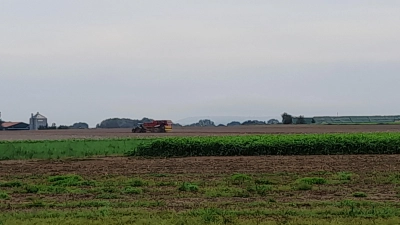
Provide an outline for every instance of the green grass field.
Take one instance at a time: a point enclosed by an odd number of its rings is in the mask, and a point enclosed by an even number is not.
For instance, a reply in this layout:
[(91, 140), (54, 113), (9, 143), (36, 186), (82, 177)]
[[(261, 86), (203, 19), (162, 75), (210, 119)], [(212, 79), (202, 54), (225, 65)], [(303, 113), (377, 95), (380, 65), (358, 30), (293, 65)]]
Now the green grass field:
[(126, 151), (131, 151), (137, 147), (141, 143), (150, 141), (150, 139), (144, 139), (133, 138), (129, 139), (97, 139), (89, 140), (91, 139), (71, 140), (54, 140), (32, 141), (0, 141), (0, 160), (25, 159), (51, 159), (74, 158), (81, 158), (95, 156), (123, 155)]

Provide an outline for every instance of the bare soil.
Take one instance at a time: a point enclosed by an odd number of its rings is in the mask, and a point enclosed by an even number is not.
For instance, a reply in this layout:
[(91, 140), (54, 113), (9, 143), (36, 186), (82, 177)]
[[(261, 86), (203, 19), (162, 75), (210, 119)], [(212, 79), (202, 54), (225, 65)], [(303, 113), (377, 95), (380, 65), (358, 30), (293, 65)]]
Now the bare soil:
[(157, 173), (180, 174), (221, 174), (244, 173), (271, 173), (284, 172), (303, 173), (319, 171), (335, 172), (346, 171), (350, 171), (358, 173), (369, 172), (396, 172), (400, 171), (400, 155), (343, 155), (331, 156), (265, 156), (233, 157), (201, 157), (179, 158), (157, 159), (143, 159), (119, 157), (96, 158), (80, 160), (64, 160), (60, 161), (50, 160), (18, 160), (0, 161), (0, 176), (15, 175), (49, 174), (49, 175), (75, 173), (87, 176), (110, 175), (127, 175)]
[(131, 129), (105, 129), (59, 130), (35, 131), (0, 131), (0, 140), (51, 140), (64, 139), (101, 138), (115, 138), (138, 137), (176, 136), (202, 136), (225, 135), (236, 135), (259, 134), (284, 134), (307, 133), (342, 133), (365, 132), (400, 132), (400, 125), (397, 124), (393, 125), (273, 125), (251, 126), (221, 127), (214, 127), (210, 128), (204, 127), (191, 128), (191, 127), (174, 128), (172, 132), (163, 134), (157, 133), (151, 133), (137, 134), (131, 133)]
[[(231, 157), (202, 157), (155, 159), (144, 159), (121, 157), (93, 158), (82, 160), (65, 160), (61, 161), (47, 160), (0, 161), (0, 179), (6, 179), (6, 177), (17, 177), (21, 178), (39, 175), (53, 175), (76, 174), (92, 179), (101, 179), (105, 177), (148, 177), (154, 174), (169, 174), (168, 177), (152, 177), (158, 181), (177, 181), (181, 182), (199, 179), (206, 182), (223, 179), (235, 173), (256, 174), (275, 174), (277, 179), (282, 181), (287, 177), (296, 177), (319, 176), (318, 173), (324, 174), (328, 172), (333, 173), (347, 171), (354, 173), (357, 177), (354, 182), (335, 185), (327, 185), (316, 187), (312, 190), (304, 191), (297, 191), (292, 189), (277, 191), (266, 197), (255, 196), (248, 198), (237, 197), (223, 198), (206, 198), (200, 193), (185, 195), (177, 191), (177, 187), (164, 187), (148, 189), (149, 193), (143, 195), (125, 196), (125, 201), (148, 200), (165, 201), (168, 209), (179, 211), (190, 209), (195, 205), (199, 207), (206, 207), (211, 204), (223, 206), (227, 201), (233, 204), (245, 204), (260, 201), (272, 198), (281, 203), (290, 202), (309, 204), (310, 201), (339, 201), (352, 198), (352, 193), (360, 191), (369, 194), (365, 200), (380, 202), (398, 202), (398, 197), (395, 184), (378, 181), (384, 176), (400, 173), (400, 155), (365, 155), (325, 156), (285, 156)], [(50, 194), (45, 197), (46, 201), (59, 202), (82, 200), (92, 200), (96, 196), (92, 194)], [(22, 204), (29, 203), (29, 198), (38, 196), (34, 194), (22, 194), (14, 193), (8, 203), (15, 204)], [(15, 209), (11, 208), (2, 210), (11, 211)]]

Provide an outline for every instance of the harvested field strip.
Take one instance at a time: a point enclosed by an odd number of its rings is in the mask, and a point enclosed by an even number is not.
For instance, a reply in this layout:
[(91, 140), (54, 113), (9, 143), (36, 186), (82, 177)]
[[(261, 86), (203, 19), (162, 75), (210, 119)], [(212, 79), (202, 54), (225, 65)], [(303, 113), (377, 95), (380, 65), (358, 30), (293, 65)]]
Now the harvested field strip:
[(163, 157), (179, 157), (202, 156), (244, 156), (267, 155), (330, 155), (334, 154), (338, 155), (357, 154), (396, 154), (400, 153), (400, 133), (360, 133), (358, 134), (311, 134), (289, 135), (264, 135), (242, 136), (208, 137), (185, 137), (163, 138), (156, 139), (139, 145), (136, 150), (131, 151), (129, 155)]
[(72, 157), (77, 158), (96, 156), (123, 155), (125, 152), (136, 148), (138, 144), (148, 141), (150, 139), (144, 139), (132, 138), (130, 139), (100, 139), (66, 140), (54, 140), (32, 141), (0, 141), (0, 160), (29, 159), (56, 159)]

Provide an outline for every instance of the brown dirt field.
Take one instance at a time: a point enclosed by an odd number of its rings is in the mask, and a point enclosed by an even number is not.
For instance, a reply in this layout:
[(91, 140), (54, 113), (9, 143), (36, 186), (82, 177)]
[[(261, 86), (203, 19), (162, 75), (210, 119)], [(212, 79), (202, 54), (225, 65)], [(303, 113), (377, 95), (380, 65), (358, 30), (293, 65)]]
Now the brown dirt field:
[[(398, 198), (393, 184), (381, 183), (377, 179), (382, 179), (382, 175), (395, 174), (400, 173), (400, 155), (352, 155), (338, 156), (263, 156), (253, 157), (203, 157), (156, 159), (143, 159), (118, 157), (96, 158), (81, 160), (74, 160), (52, 161), (46, 160), (0, 161), (0, 178), (10, 176), (24, 178), (25, 176), (48, 175), (77, 174), (93, 179), (112, 176), (139, 177), (148, 177), (152, 174), (173, 174), (173, 178), (167, 177), (154, 179), (167, 181), (172, 180), (181, 182), (199, 179), (206, 182), (211, 182), (222, 177), (228, 177), (235, 173), (256, 174), (280, 174), (277, 179), (283, 179), (294, 174), (304, 177), (317, 175), (309, 175), (321, 171), (333, 173), (347, 171), (357, 174), (357, 183), (337, 185), (329, 185), (306, 191), (285, 190), (272, 193), (275, 200), (281, 203), (293, 202), (309, 204), (310, 201), (339, 201), (350, 198), (355, 191), (362, 191), (369, 194), (367, 200), (378, 202), (397, 202)], [(177, 198), (176, 187), (162, 187), (147, 195), (130, 196), (129, 202), (143, 199), (164, 201), (167, 208), (179, 211), (192, 208), (193, 204), (206, 207), (210, 204), (224, 204), (228, 198), (205, 198), (200, 194), (188, 195), (184, 198)], [(59, 202), (89, 200), (94, 198), (94, 194), (51, 194), (46, 196), (46, 201), (54, 201)], [(264, 197), (256, 197), (246, 198), (237, 197), (228, 199), (230, 203), (243, 204), (258, 201), (266, 201)], [(12, 194), (12, 204), (24, 204), (28, 202), (27, 198), (37, 196), (33, 194), (17, 194)], [(5, 211), (13, 211), (12, 207)]]
[(49, 174), (53, 175), (58, 174), (74, 173), (87, 176), (108, 175), (114, 174), (127, 175), (155, 173), (184, 174), (221, 174), (244, 173), (267, 173), (286, 172), (305, 173), (315, 171), (337, 172), (341, 171), (364, 172), (395, 172), (400, 171), (400, 155), (349, 155), (343, 156), (339, 155), (337, 156), (272, 156), (228, 157), (202, 157), (180, 158), (156, 159), (143, 159), (119, 157), (96, 158), (80, 160), (65, 160), (61, 161), (35, 160), (20, 160), (0, 161), (0, 176), (15, 175)]
[(161, 134), (157, 133), (135, 134), (131, 133), (131, 129), (99, 129), (77, 130), (64, 130), (32, 131), (0, 131), (0, 140), (44, 140), (82, 138), (113, 138), (136, 137), (174, 136), (201, 136), (224, 135), (235, 135), (258, 134), (279, 134), (302, 133), (341, 133), (364, 132), (400, 132), (400, 125), (394, 125), (274, 125), (252, 126), (222, 127), (204, 128), (194, 128), (188, 127), (178, 128), (174, 128), (171, 133)]

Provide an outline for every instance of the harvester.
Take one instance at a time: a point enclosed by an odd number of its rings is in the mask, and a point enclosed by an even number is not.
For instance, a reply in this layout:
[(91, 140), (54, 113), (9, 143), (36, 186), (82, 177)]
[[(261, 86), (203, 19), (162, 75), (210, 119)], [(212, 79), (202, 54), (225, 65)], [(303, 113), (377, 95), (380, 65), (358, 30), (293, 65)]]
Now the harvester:
[(144, 133), (148, 132), (155, 133), (161, 133), (170, 132), (172, 129), (172, 121), (170, 120), (153, 120), (152, 122), (144, 123), (140, 124), (132, 129), (132, 133)]

